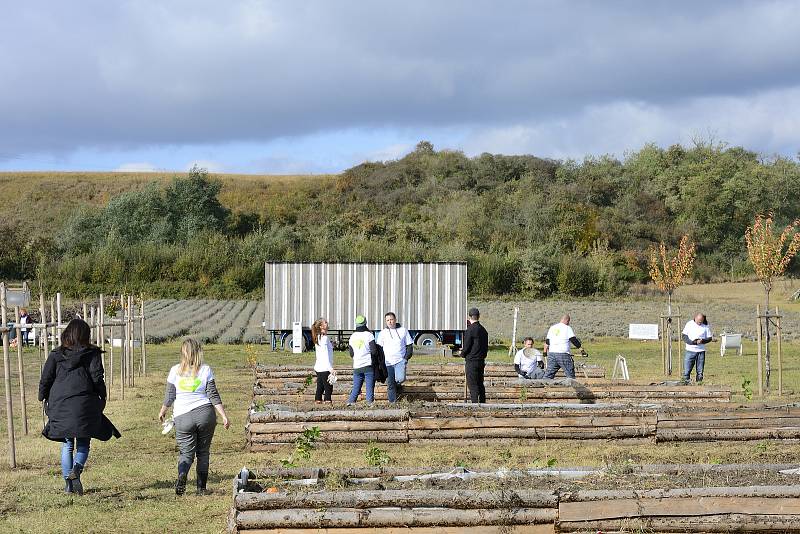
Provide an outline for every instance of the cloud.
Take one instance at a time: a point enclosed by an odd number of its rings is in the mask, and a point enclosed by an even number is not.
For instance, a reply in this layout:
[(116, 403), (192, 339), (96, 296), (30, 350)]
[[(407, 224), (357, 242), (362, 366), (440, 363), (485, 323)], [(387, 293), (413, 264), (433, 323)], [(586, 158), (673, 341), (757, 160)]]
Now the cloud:
[[(77, 151), (127, 153), (151, 147), (221, 146), (233, 143), (257, 145), (315, 137), (331, 132), (387, 130), (413, 132), (416, 139), (434, 137), (427, 132), (460, 131), (478, 151), (514, 152), (513, 147), (552, 146), (566, 154), (616, 143), (601, 137), (620, 134), (629, 149), (639, 146), (650, 136), (683, 135), (698, 113), (708, 127), (734, 131), (733, 124), (754, 129), (736, 134), (769, 150), (792, 133), (789, 125), (765, 131), (765, 118), (774, 108), (759, 109), (755, 99), (762, 95), (800, 88), (800, 37), (795, 21), (800, 20), (800, 4), (789, 0), (759, 1), (591, 2), (455, 0), (273, 2), (265, 0), (174, 0), (166, 2), (111, 2), (95, 0), (77, 3), (51, 2), (9, 3), (0, 22), (0, 63), (4, 68), (0, 94), (0, 159), (39, 154), (66, 159)], [(326, 151), (290, 160), (328, 168), (335, 165)], [(732, 118), (725, 105), (731, 105), (755, 119)], [(695, 105), (707, 101), (715, 114)]]
[(144, 162), (132, 162), (130, 163), (124, 163), (119, 166), (112, 171), (115, 172), (157, 172), (162, 169), (155, 168), (157, 167), (152, 164)]

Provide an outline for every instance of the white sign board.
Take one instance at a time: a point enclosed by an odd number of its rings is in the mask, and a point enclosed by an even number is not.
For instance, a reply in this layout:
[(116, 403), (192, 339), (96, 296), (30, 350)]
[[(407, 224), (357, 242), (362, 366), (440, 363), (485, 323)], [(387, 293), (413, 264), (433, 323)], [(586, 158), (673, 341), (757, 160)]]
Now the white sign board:
[(292, 347), (292, 352), (296, 354), (302, 353), (303, 345), (303, 339), (302, 326), (301, 322), (296, 321), (293, 322)]
[(652, 340), (659, 340), (658, 324), (629, 324), (629, 339)]

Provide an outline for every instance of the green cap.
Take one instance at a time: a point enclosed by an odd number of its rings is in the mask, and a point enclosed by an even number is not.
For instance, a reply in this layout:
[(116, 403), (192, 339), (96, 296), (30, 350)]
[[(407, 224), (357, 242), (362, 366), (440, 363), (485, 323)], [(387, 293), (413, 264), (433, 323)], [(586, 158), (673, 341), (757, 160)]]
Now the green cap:
[(362, 315), (357, 315), (355, 319), (355, 325), (358, 326), (362, 326), (366, 325), (366, 318)]

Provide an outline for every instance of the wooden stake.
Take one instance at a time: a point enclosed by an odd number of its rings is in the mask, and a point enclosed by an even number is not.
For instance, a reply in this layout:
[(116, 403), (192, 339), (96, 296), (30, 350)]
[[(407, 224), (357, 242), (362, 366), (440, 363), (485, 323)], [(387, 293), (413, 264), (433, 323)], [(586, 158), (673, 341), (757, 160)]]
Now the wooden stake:
[(20, 391), (20, 396), (22, 412), (23, 434), (28, 435), (28, 423), (26, 403), (23, 357), (22, 336), (22, 329), (19, 324), (20, 322), (20, 310), (19, 306), (15, 306), (15, 315), (17, 327), (16, 329), (17, 343), (17, 354), (19, 375)]
[[(2, 333), (3, 356), (4, 366), (4, 377), (6, 404), (7, 424), (7, 429), (9, 444), (9, 465), (12, 469), (16, 467), (15, 436), (14, 432), (13, 409), (13, 404), (11, 390), (10, 363), (9, 350), (9, 334), (7, 331)], [(7, 306), (6, 287), (5, 283), (0, 283), (0, 318), (3, 326), (7, 325)]]
[(84, 301), (82, 304), (82, 319), (88, 323), (88, 312), (87, 303)]
[(140, 310), (141, 318), (141, 346), (142, 368), (142, 376), (146, 375), (146, 344), (145, 337), (146, 339), (145, 324), (145, 302), (143, 294), (141, 297), (141, 312)]
[(56, 300), (57, 322), (57, 331), (58, 337), (60, 340), (60, 335), (62, 331), (62, 317), (61, 298), (61, 294), (59, 291), (56, 295)]
[[(101, 351), (104, 351), (104, 347), (105, 339), (104, 341), (105, 329), (104, 322), (105, 318), (104, 303), (104, 298), (103, 294), (100, 294), (99, 303), (99, 340), (98, 345), (101, 349)], [(105, 371), (105, 354), (101, 353), (102, 360), (104, 369)], [(112, 381), (113, 383), (113, 376)]]
[(763, 396), (762, 361), (762, 324), (760, 312), (760, 305), (757, 305), (756, 314), (756, 319), (757, 323), (756, 327), (757, 343), (757, 354), (758, 360), (757, 375), (759, 396)]
[[(56, 346), (58, 337), (56, 324), (51, 327), (51, 350), (54, 350)], [(55, 316), (56, 318), (54, 301), (51, 297), (50, 306), (50, 317), (51, 323), (55, 323)]]
[(778, 374), (778, 392), (779, 396), (782, 396), (782, 342), (781, 319), (777, 305), (775, 314), (776, 316), (777, 338), (777, 352)]
[(128, 312), (127, 323), (129, 342), (129, 359), (130, 369), (129, 374), (131, 387), (135, 387), (135, 354), (134, 339), (135, 335), (134, 324), (134, 316), (133, 299), (132, 295), (128, 295), (127, 305)]

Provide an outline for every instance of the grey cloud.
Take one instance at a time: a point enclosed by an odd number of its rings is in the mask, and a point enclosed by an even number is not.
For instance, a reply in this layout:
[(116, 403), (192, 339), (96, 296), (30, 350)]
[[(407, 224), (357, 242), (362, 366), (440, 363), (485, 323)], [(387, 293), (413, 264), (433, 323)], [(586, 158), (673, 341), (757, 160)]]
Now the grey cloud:
[(800, 4), (786, 1), (620, 2), (360, 1), (213, 1), (95, 2), (16, 3), (6, 8), (0, 27), (0, 64), (4, 64), (4, 83), (0, 84), (0, 139), (3, 154), (69, 151), (79, 147), (131, 148), (154, 144), (186, 144), (265, 140), (349, 128), (470, 126), (502, 129), (519, 123), (550, 122), (596, 107), (626, 101), (670, 108), (700, 97), (739, 97), (799, 85)]

